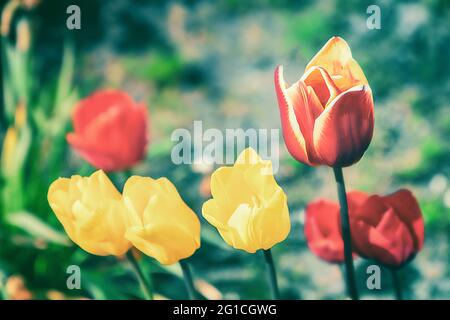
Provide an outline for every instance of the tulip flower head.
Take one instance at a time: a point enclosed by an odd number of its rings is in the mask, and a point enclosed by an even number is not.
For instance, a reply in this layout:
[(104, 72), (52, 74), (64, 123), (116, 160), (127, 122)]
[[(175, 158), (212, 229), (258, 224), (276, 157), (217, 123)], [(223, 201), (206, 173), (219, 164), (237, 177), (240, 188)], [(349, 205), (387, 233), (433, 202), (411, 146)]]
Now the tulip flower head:
[(123, 201), (128, 210), (131, 222), (130, 226), (126, 232), (125, 237), (138, 249), (147, 255), (154, 258), (164, 265), (169, 265), (191, 256), (200, 246), (200, 223), (198, 217), (183, 201), (173, 184), (167, 178), (154, 179), (146, 177), (132, 176), (125, 184), (123, 192)]
[(305, 220), (304, 229), (305, 235), (309, 249), (317, 256), (323, 260), (332, 263), (342, 263), (344, 260), (344, 244), (342, 238), (341, 226), (339, 210), (340, 209), (338, 204), (324, 199), (321, 199), (308, 204), (305, 210)]
[(419, 206), (415, 198), (410, 191), (402, 189), (390, 195), (385, 196), (371, 195), (360, 196), (359, 204), (350, 213), (352, 238), (354, 249), (360, 255), (367, 258), (373, 259), (391, 268), (398, 268), (413, 259), (417, 252), (422, 249), (424, 240), (424, 223), (422, 214)]
[[(423, 246), (424, 238), (424, 222), (420, 208), (416, 200), (410, 191), (402, 189), (388, 196), (371, 195), (357, 191), (348, 192), (347, 196), (353, 249), (354, 253), (362, 257), (375, 260), (386, 266), (393, 268), (400, 267), (412, 259)], [(321, 199), (308, 205), (306, 209), (305, 228), (305, 234), (309, 247), (314, 254), (329, 262), (343, 262), (343, 246), (339, 216), (339, 203)]]
[(286, 238), (290, 230), (290, 221), (286, 195), (282, 189), (276, 182), (272, 173), (272, 163), (261, 159), (251, 147), (241, 153), (232, 167), (221, 167), (211, 175), (211, 193), (213, 198), (203, 204), (202, 212), (205, 219), (215, 227), (227, 244), (237, 249), (245, 250), (250, 253), (254, 253), (260, 249), (267, 250)]
[(48, 193), (48, 201), (56, 216), (63, 226), (70, 239), (86, 251), (92, 254), (103, 256), (108, 255), (122, 256), (131, 246), (130, 242), (124, 237), (128, 224), (128, 217), (125, 207), (122, 202), (121, 195), (103, 171), (99, 170), (89, 177), (73, 176), (69, 179), (65, 178), (59, 178), (50, 185)]
[(82, 158), (95, 167), (107, 171), (119, 171), (132, 167), (144, 157), (148, 141), (148, 123), (146, 106), (142, 104), (137, 104), (124, 92), (113, 90), (101, 90), (81, 101), (75, 108), (73, 119), (74, 132), (68, 134), (67, 139), (70, 145), (79, 153)]
[(371, 142), (374, 125), (374, 117), (372, 93), (362, 69), (353, 58), (349, 46), (342, 38), (332, 37), (307, 65), (303, 76), (294, 85), (288, 86), (284, 79), (282, 66), (278, 66), (275, 72), (275, 87), (277, 95), (284, 137), (287, 148), (294, 158), (308, 165), (322, 165), (343, 167), (348, 166), (356, 162), (361, 158)]

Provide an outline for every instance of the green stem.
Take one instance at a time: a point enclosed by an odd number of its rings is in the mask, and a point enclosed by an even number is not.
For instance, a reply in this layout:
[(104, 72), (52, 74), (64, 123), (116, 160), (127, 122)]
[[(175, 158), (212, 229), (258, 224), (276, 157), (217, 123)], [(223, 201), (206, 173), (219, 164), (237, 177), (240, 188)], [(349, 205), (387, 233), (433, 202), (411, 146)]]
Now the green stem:
[(129, 250), (126, 254), (126, 256), (138, 281), (143, 294), (146, 300), (153, 300), (154, 296), (153, 295), (153, 289), (151, 283), (151, 281), (147, 281), (142, 271), (131, 250)]
[(189, 299), (191, 300), (195, 300), (196, 298), (196, 293), (194, 285), (193, 278), (189, 263), (185, 260), (181, 260), (179, 263), (181, 267), (183, 272), (183, 276), (186, 288), (188, 292)]
[(272, 298), (274, 300), (279, 300), (280, 296), (277, 279), (275, 265), (273, 259), (272, 254), (270, 249), (266, 250), (263, 250), (264, 255), (265, 259), (268, 276), (268, 279), (270, 287)]
[(401, 282), (399, 278), (397, 270), (395, 270), (391, 269), (391, 273), (393, 281), (393, 285), (395, 293), (395, 296), (397, 300), (403, 300), (403, 296), (401, 286)]
[(340, 206), (340, 212), (342, 228), (342, 234), (344, 245), (344, 263), (346, 271), (346, 280), (347, 292), (351, 299), (356, 300), (360, 299), (359, 298), (355, 278), (355, 274), (353, 262), (352, 252), (351, 235), (349, 219), (348, 206), (344, 180), (343, 175), (342, 168), (338, 167), (333, 167), (336, 182)]

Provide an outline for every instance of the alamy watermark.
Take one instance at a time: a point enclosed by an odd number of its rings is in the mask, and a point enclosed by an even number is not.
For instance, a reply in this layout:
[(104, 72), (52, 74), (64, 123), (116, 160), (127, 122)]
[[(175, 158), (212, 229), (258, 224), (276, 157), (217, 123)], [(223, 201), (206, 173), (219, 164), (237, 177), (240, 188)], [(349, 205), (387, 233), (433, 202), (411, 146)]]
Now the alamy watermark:
[(75, 289), (80, 290), (81, 288), (81, 270), (79, 266), (75, 265), (71, 265), (67, 267), (66, 272), (69, 275), (66, 281), (66, 285), (69, 290), (73, 290)]
[[(171, 159), (174, 164), (189, 164), (196, 165), (200, 164), (209, 165), (232, 165), (241, 151), (248, 147), (253, 148), (259, 155), (263, 159), (272, 160), (273, 173), (277, 173), (279, 168), (279, 138), (280, 134), (279, 129), (256, 129), (252, 128), (246, 129), (226, 129), (222, 131), (216, 128), (203, 129), (203, 121), (194, 121), (192, 133), (188, 129), (182, 128), (177, 129), (172, 132), (171, 140), (177, 144), (172, 148)], [(262, 173), (265, 174), (272, 174), (272, 172)], [(253, 159), (249, 159), (251, 163)]]
[(369, 275), (366, 282), (366, 285), (369, 290), (380, 290), (381, 288), (381, 270), (379, 266), (377, 265), (369, 265), (366, 270), (367, 275)]
[(371, 30), (376, 29), (381, 29), (381, 10), (379, 6), (377, 5), (371, 5), (367, 7), (366, 13), (371, 15), (367, 18), (366, 23), (367, 28)]
[(77, 29), (77, 30), (81, 29), (81, 10), (79, 6), (75, 5), (71, 5), (67, 7), (66, 12), (66, 13), (71, 15), (67, 17), (66, 24), (66, 25), (69, 30), (72, 30)]

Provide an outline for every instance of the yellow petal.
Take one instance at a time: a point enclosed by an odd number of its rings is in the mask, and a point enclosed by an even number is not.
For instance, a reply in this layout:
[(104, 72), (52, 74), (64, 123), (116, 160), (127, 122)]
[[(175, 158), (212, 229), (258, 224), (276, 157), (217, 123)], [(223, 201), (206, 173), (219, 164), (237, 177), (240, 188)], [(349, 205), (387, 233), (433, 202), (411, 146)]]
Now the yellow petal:
[(252, 253), (260, 249), (267, 249), (284, 240), (290, 230), (290, 222), (286, 196), (273, 177), (271, 161), (263, 161), (254, 150), (250, 148), (243, 151), (236, 161), (233, 167), (222, 167), (215, 171), (211, 178), (211, 188), (213, 198), (203, 203), (202, 214), (208, 222), (217, 228), (224, 241), (232, 247)]
[(103, 171), (97, 171), (89, 177), (72, 176), (70, 179), (60, 178), (53, 182), (49, 188), (48, 195), (48, 201), (50, 206), (61, 223), (70, 238), (83, 249), (93, 254), (100, 255), (123, 255), (131, 246), (128, 240), (124, 237), (128, 224), (127, 211), (122, 201), (120, 194)]
[(127, 230), (126, 237), (137, 248), (146, 254), (156, 259), (163, 264), (171, 264), (190, 256), (200, 247), (200, 223), (196, 215), (184, 202), (173, 184), (166, 178), (155, 179), (144, 177), (133, 176), (125, 184), (123, 195), (125, 204), (130, 212), (134, 212), (134, 224)]
[(363, 84), (369, 84), (360, 66), (353, 58), (350, 48), (345, 40), (339, 37), (333, 37), (325, 44), (306, 66), (305, 73), (311, 68), (315, 67), (322, 67), (329, 73), (334, 83), (341, 92), (347, 90), (352, 87)]

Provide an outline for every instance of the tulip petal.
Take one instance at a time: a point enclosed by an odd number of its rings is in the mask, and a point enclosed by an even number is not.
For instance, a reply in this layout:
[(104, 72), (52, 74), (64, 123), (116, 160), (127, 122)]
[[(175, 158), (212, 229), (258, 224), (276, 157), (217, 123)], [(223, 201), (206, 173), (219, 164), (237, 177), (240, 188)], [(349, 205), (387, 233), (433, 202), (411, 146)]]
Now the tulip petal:
[[(301, 81), (303, 81), (305, 85), (309, 87), (314, 91), (314, 95), (318, 98), (322, 107), (326, 107), (340, 92), (338, 88), (334, 85), (333, 81), (330, 76), (326, 70), (320, 67), (312, 67), (302, 76)], [(323, 110), (323, 108), (318, 108), (317, 103), (311, 105), (316, 108), (314, 120)]]
[(406, 262), (410, 256), (414, 251), (413, 244), (413, 240), (408, 230), (401, 220), (397, 217), (392, 209), (389, 209), (384, 215), (379, 225), (375, 228), (370, 228), (368, 238), (373, 254), (372, 258), (375, 258), (384, 264), (390, 266), (399, 266)]
[[(278, 185), (275, 192), (273, 192), (269, 201), (263, 201), (263, 205), (254, 210), (254, 214), (251, 229), (251, 234), (253, 237), (253, 241), (257, 244), (257, 248), (261, 248), (267, 250), (286, 239), (290, 231), (290, 219), (286, 195)], [(267, 230), (271, 230), (271, 232), (267, 232)]]
[(369, 145), (373, 134), (374, 121), (372, 93), (368, 86), (359, 86), (342, 93), (334, 99), (320, 116), (316, 119), (314, 127), (314, 148), (317, 156), (321, 162), (330, 166), (348, 166), (358, 161), (362, 156)]
[(73, 241), (86, 251), (98, 255), (122, 255), (130, 248), (130, 244), (124, 237), (125, 231), (128, 226), (127, 211), (122, 203), (120, 194), (106, 175), (105, 173), (100, 170), (86, 178), (78, 176), (74, 176), (69, 179), (61, 178), (52, 183), (48, 192), (48, 200), (50, 205), (56, 216), (63, 226), (69, 237)]
[(414, 252), (414, 245), (413, 240), (407, 227), (397, 215), (396, 211), (385, 203), (384, 198), (377, 195), (372, 195), (361, 205), (360, 205), (351, 217), (351, 226), (353, 245), (355, 249), (360, 255), (377, 260), (388, 266), (399, 266), (406, 262)]
[(390, 206), (394, 209), (399, 218), (403, 221), (409, 230), (414, 241), (414, 245), (416, 252), (422, 249), (424, 241), (424, 222), (422, 214), (419, 205), (417, 201), (413, 195), (409, 190), (402, 189), (390, 195), (383, 197), (384, 201)]
[(339, 37), (333, 37), (327, 42), (311, 60), (305, 68), (305, 72), (314, 67), (315, 66), (324, 68), (331, 76), (335, 84), (341, 92), (347, 90), (352, 87), (362, 85), (368, 85), (368, 82), (359, 64), (353, 59), (351, 51), (346, 41)]
[(342, 238), (339, 210), (339, 206), (337, 203), (325, 200), (318, 200), (308, 204), (305, 210), (305, 223), (304, 228), (305, 236), (307, 240), (308, 246), (313, 253), (322, 259), (329, 262), (342, 262), (344, 259), (344, 246)]
[(108, 89), (97, 91), (90, 96), (80, 101), (74, 110), (73, 121), (75, 132), (82, 134), (92, 120), (96, 119), (98, 115), (100, 115), (106, 111), (112, 106), (127, 108), (128, 106), (132, 106), (134, 103), (130, 96), (124, 92), (117, 90)]
[(283, 66), (278, 66), (275, 71), (274, 79), (278, 102), (282, 126), (283, 134), (286, 146), (288, 150), (295, 159), (308, 165), (313, 165), (308, 157), (306, 149), (306, 142), (296, 118), (296, 115), (294, 109), (296, 107), (291, 100), (287, 93), (287, 85), (284, 80), (283, 73)]
[(189, 257), (200, 247), (200, 242), (199, 238), (192, 237), (192, 233), (188, 232), (182, 232), (177, 228), (170, 224), (156, 224), (154, 225), (148, 225), (143, 228), (137, 227), (132, 227), (127, 230), (125, 236), (134, 246), (147, 255), (153, 257), (158, 260), (161, 264), (168, 265), (175, 263), (182, 259)]
[(360, 206), (363, 205), (366, 200), (368, 200), (369, 196), (367, 193), (355, 190), (348, 192), (347, 193), (347, 199), (350, 218), (354, 217), (353, 216), (357, 211)]
[(232, 167), (221, 167), (214, 172), (211, 177), (211, 193), (213, 197), (217, 202), (218, 206), (222, 209), (216, 213), (221, 215), (215, 217), (221, 221), (228, 221), (231, 215), (238, 206), (243, 203), (247, 203), (249, 198), (251, 198), (252, 194), (245, 181), (243, 171)]

